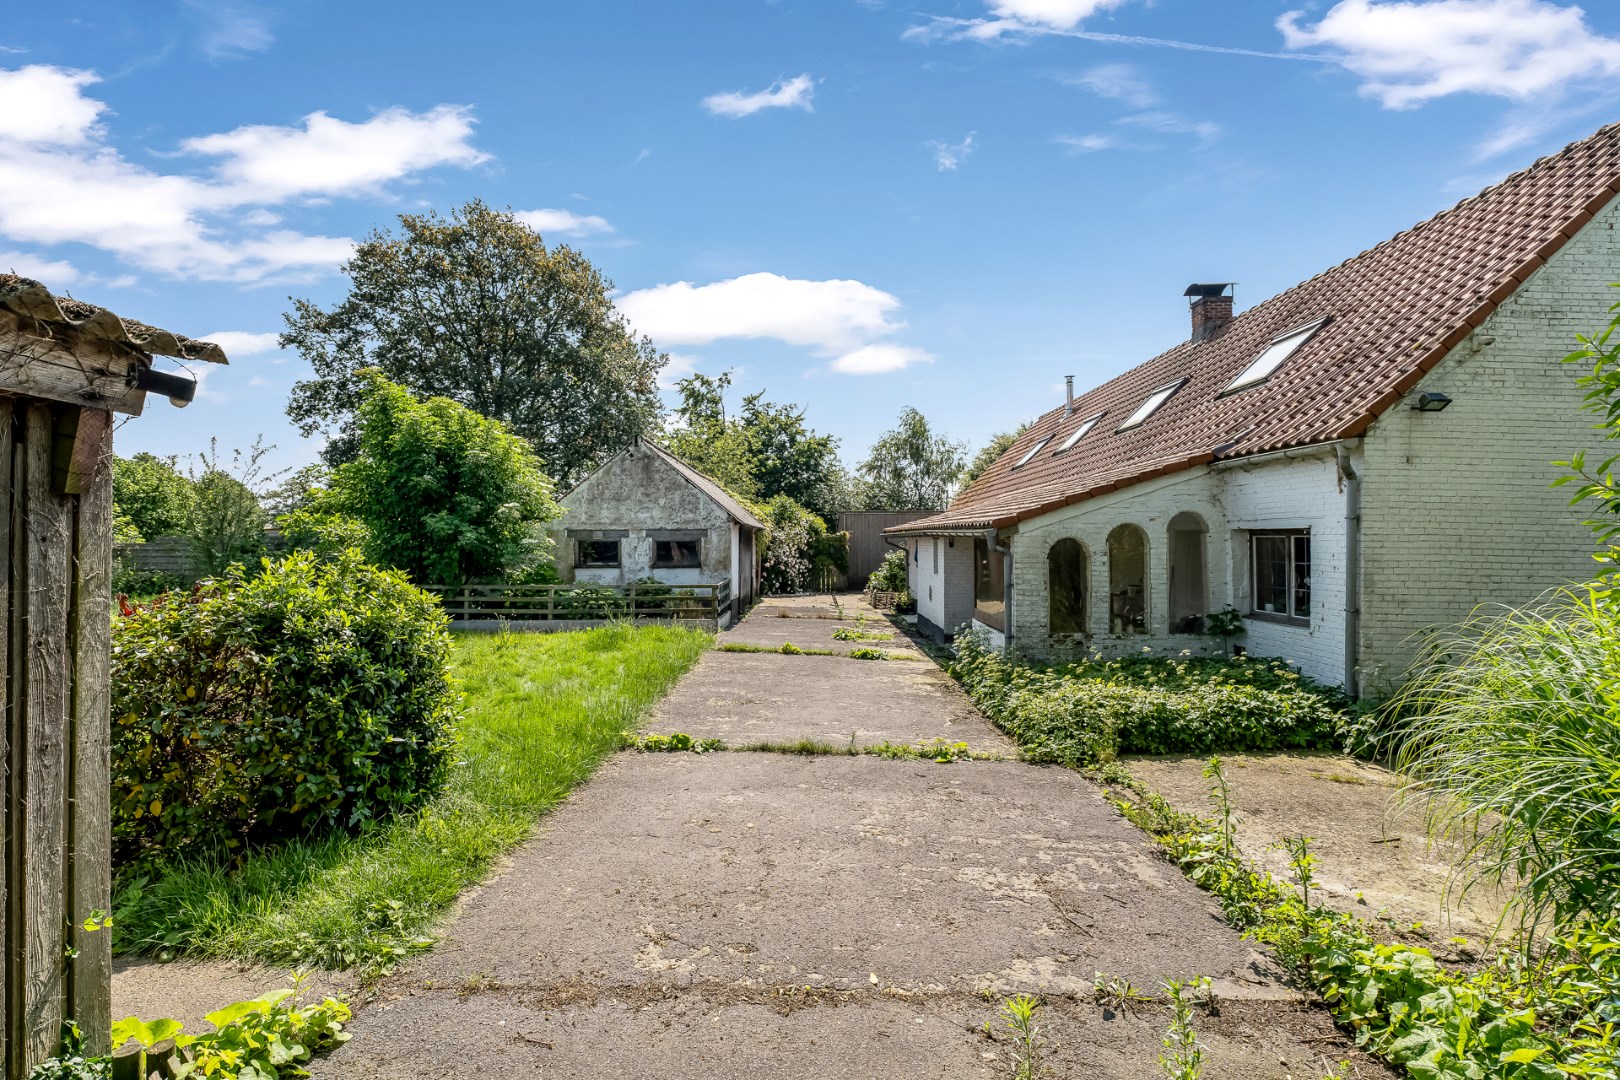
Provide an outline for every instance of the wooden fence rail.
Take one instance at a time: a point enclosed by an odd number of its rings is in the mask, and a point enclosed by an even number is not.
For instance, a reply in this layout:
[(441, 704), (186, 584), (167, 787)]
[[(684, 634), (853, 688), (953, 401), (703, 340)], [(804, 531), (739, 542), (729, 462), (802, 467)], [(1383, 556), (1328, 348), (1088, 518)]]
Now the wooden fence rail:
[(597, 621), (609, 619), (656, 619), (717, 622), (732, 602), (729, 582), (687, 585), (633, 584), (624, 586), (574, 585), (503, 585), (427, 586), (426, 590), (437, 595), (447, 615), (454, 621), (504, 619), (518, 621)]

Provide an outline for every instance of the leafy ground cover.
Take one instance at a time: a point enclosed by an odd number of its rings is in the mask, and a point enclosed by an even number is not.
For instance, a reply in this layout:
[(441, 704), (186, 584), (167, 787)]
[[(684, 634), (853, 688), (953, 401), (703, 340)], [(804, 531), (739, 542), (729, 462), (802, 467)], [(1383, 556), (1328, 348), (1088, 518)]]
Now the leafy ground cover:
[(1113, 661), (1091, 660), (1045, 667), (1006, 659), (973, 632), (958, 637), (956, 659), (949, 667), (984, 714), (1016, 740), (1029, 759), (1082, 767), (1111, 761), (1120, 753), (1200, 753), (1243, 750), (1317, 749), (1335, 746), (1346, 724), (1343, 693), (1302, 677), (1282, 661), (1269, 659), (1142, 656)]
[(1205, 771), (1212, 781), (1213, 820), (1177, 811), (1118, 766), (1106, 767), (1100, 776), (1117, 808), (1154, 837), (1192, 880), (1217, 896), (1229, 921), (1252, 938), (1272, 947), (1279, 959), (1319, 991), (1341, 1026), (1352, 1033), (1359, 1045), (1404, 1067), (1408, 1075), (1423, 1080), (1552, 1080), (1559, 1077), (1613, 1077), (1620, 1058), (1617, 1006), (1620, 1001), (1620, 919), (1607, 912), (1575, 920), (1546, 940), (1539, 952), (1508, 948), (1474, 971), (1452, 970), (1439, 963), (1428, 949), (1385, 939), (1371, 923), (1311, 902), (1315, 863), (1308, 837), (1286, 840), (1294, 881), (1283, 881), (1246, 863), (1236, 852), (1231, 811), (1218, 759)]
[(379, 971), (426, 944), (432, 923), (465, 888), (481, 879), (499, 855), (529, 835), (538, 817), (580, 783), (710, 644), (708, 634), (675, 627), (614, 625), (576, 633), (456, 635), (453, 663), (465, 692), (462, 756), (442, 795), (361, 835), (334, 834), (253, 852), (234, 861), (219, 858), (182, 860), (159, 870), (122, 873), (115, 884), (115, 952), (215, 957)]

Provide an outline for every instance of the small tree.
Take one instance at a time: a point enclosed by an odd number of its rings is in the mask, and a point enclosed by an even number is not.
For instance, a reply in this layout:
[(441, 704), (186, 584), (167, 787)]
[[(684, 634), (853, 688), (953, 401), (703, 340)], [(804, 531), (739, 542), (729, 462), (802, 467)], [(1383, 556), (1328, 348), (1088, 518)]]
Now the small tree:
[(724, 396), (733, 381), (729, 372), (712, 377), (697, 373), (678, 380), (677, 387), (683, 401), (675, 409), (665, 432), (665, 440), (671, 451), (692, 467), (717, 481), (730, 493), (745, 500), (753, 500), (761, 496), (755, 473), (757, 450), (750, 433), (731, 420), (725, 412)]
[(233, 564), (251, 562), (264, 552), (264, 528), (268, 519), (260, 503), (259, 492), (279, 479), (280, 474), (266, 474), (262, 460), (271, 449), (258, 440), (246, 451), (233, 450), (228, 465), (220, 458), (217, 439), (210, 439), (209, 450), (197, 458), (189, 473), (193, 494), (185, 531), (205, 576), (218, 576)]
[(861, 500), (867, 509), (906, 510), (939, 510), (949, 505), (956, 483), (966, 464), (966, 445), (934, 433), (923, 415), (916, 408), (908, 407), (901, 411), (897, 427), (880, 437), (859, 469), (862, 486)]
[(191, 481), (177, 470), (175, 457), (161, 458), (143, 451), (130, 458), (113, 457), (113, 492), (115, 515), (121, 540), (150, 540), (161, 536), (184, 535), (190, 516), (194, 493)]
[(1009, 449), (1028, 427), (1026, 422), (1012, 432), (994, 434), (989, 441), (972, 459), (960, 476), (960, 486), (964, 489), (975, 481)]
[(549, 554), (549, 544), (540, 527), (563, 512), (554, 499), (552, 485), (528, 443), (497, 422), (443, 397), (421, 400), (375, 371), (365, 372), (357, 414), (358, 457), (334, 470), (330, 494), (317, 501), (318, 510), (351, 515), (370, 529), (369, 553), (375, 562), (403, 570), (417, 583), (443, 585), (509, 579), (523, 575)]

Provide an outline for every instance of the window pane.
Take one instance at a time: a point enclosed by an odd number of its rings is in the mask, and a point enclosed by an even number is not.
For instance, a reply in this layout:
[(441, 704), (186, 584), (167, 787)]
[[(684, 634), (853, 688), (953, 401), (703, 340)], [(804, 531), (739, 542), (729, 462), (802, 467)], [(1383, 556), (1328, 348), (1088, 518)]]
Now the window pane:
[(1288, 609), (1289, 586), (1288, 582), (1290, 550), (1289, 536), (1263, 535), (1253, 538), (1254, 564), (1254, 611), (1284, 614)]
[(580, 540), (578, 544), (579, 555), (578, 565), (588, 567), (617, 567), (620, 563), (620, 544), (618, 540)]
[(658, 568), (695, 568), (700, 566), (700, 556), (699, 541), (695, 539), (679, 539), (675, 540), (656, 540), (653, 567)]
[(1292, 614), (1302, 618), (1309, 618), (1311, 611), (1311, 587), (1310, 538), (1308, 534), (1293, 536), (1293, 601)]

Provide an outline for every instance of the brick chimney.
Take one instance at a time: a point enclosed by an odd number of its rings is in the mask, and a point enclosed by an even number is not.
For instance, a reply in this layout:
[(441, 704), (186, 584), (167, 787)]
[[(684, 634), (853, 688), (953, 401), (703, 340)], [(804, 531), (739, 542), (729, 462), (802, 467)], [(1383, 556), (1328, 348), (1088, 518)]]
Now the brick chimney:
[(1191, 340), (1195, 343), (1205, 341), (1232, 319), (1234, 298), (1231, 291), (1234, 283), (1196, 283), (1189, 286), (1183, 294), (1189, 298), (1191, 315)]

